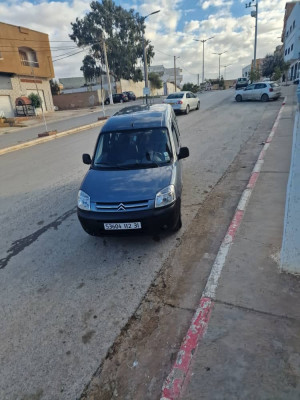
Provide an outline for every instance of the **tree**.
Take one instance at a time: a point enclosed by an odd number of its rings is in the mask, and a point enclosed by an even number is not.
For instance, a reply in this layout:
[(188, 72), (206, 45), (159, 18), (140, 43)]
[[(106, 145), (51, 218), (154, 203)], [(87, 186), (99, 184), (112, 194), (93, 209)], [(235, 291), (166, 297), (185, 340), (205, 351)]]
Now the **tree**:
[(282, 54), (277, 54), (273, 55), (268, 53), (265, 57), (262, 67), (262, 74), (263, 76), (271, 78), (275, 71), (276, 66), (277, 67), (278, 67), (282, 72), (285, 64)]
[(50, 82), (50, 87), (52, 95), (58, 95), (60, 92), (60, 88), (58, 84), (58, 83), (51, 79)]
[(250, 81), (253, 82), (259, 81), (260, 77), (260, 73), (258, 69), (251, 69), (250, 76)]
[[(69, 37), (78, 45), (76, 46), (83, 48), (90, 45), (90, 53), (95, 60), (99, 60), (102, 66), (105, 64), (103, 40), (105, 40), (107, 51), (107, 58), (110, 71), (118, 81), (120, 78), (129, 79), (137, 79), (137, 77), (142, 80), (140, 75), (137, 71), (137, 67), (138, 62), (143, 60), (143, 45), (142, 34), (145, 30), (144, 18), (137, 13), (132, 9), (128, 11), (121, 7), (116, 5), (112, 0), (102, 0), (100, 1), (92, 1), (90, 5), (91, 9), (82, 19), (76, 18), (76, 22), (71, 23), (73, 33)], [(149, 64), (154, 55), (153, 47), (148, 40), (144, 40), (147, 47), (147, 63)]]
[(197, 85), (189, 82), (187, 83), (185, 83), (182, 88), (183, 91), (190, 91), (194, 93), (197, 93), (200, 89), (201, 88)]
[(162, 88), (163, 84), (162, 81), (157, 73), (151, 72), (148, 74), (148, 78), (151, 83), (151, 87), (155, 89), (159, 89)]
[(32, 93), (27, 97), (31, 100), (31, 103), (34, 108), (40, 108), (42, 104), (42, 100), (40, 96), (38, 95), (40, 94)]
[(79, 69), (82, 71), (87, 84), (95, 79), (95, 78), (100, 76), (103, 70), (96, 66), (96, 62), (94, 58), (90, 55), (86, 55), (83, 60), (83, 64), (81, 68)]
[(282, 71), (281, 70), (277, 65), (274, 70), (274, 72), (272, 76), (272, 80), (276, 81), (280, 79), (282, 75)]

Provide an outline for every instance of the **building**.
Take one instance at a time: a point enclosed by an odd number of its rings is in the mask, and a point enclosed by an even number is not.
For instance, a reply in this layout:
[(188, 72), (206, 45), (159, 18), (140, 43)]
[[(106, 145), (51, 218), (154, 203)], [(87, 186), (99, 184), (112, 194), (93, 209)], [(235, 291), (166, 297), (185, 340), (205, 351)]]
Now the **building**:
[[(174, 68), (166, 68), (162, 65), (158, 65), (156, 66), (149, 66), (148, 69), (148, 73), (152, 72), (158, 74), (163, 82), (164, 83), (175, 83)], [(182, 71), (182, 69), (178, 68), (176, 68), (176, 83), (179, 87), (181, 83), (183, 78), (183, 75), (181, 75)]]
[(15, 111), (16, 99), (23, 96), (27, 97), (31, 93), (38, 93), (42, 100), (42, 107), (45, 112), (54, 110), (49, 80), (54, 77), (54, 73), (48, 35), (43, 33), (31, 30), (20, 26), (16, 26), (0, 22), (0, 115), (7, 117), (11, 117), (15, 116)]
[(290, 63), (290, 66), (288, 74), (288, 78), (292, 80), (300, 79), (300, 2), (286, 2), (284, 21), (284, 25), (282, 35), (282, 39), (284, 50), (284, 60)]
[[(61, 91), (62, 94), (76, 93), (103, 89), (108, 97), (109, 88), (107, 75), (103, 73), (101, 77), (96, 77), (90, 81), (86, 82), (85, 77), (79, 77), (59, 78), (59, 82), (63, 87)], [(116, 83), (114, 77), (110, 74), (110, 80), (112, 92), (115, 93), (116, 91)]]
[(244, 77), (248, 79), (250, 79), (251, 68), (251, 64), (248, 65), (242, 69), (242, 77)]

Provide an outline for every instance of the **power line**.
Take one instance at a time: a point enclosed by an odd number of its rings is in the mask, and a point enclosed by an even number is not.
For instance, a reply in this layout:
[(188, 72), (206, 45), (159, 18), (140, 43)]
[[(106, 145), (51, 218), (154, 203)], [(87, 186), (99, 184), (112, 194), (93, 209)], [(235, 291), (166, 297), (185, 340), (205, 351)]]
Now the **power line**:
[(65, 58), (67, 58), (80, 53), (84, 52), (86, 49), (84, 49), (78, 52), (75, 52), (75, 53), (64, 56), (65, 57), (58, 58), (52, 61), (55, 62), (61, 60)]

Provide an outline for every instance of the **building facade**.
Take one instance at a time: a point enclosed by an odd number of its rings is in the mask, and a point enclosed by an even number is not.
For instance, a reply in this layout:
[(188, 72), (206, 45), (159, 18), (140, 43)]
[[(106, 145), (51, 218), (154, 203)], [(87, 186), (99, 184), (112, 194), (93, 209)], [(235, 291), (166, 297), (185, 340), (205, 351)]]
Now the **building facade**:
[(244, 77), (248, 79), (250, 79), (251, 67), (251, 65), (248, 65), (242, 69), (242, 77)]
[[(162, 65), (158, 65), (156, 66), (149, 66), (148, 69), (148, 73), (152, 72), (158, 74), (163, 82), (164, 83), (174, 83), (175, 81), (174, 68), (166, 68)], [(176, 68), (176, 83), (179, 87), (181, 83), (183, 78), (182, 71), (182, 69), (178, 68)]]
[(300, 78), (300, 2), (290, 2), (286, 3), (285, 12), (283, 33), (282, 34), (282, 39), (284, 50), (284, 60), (290, 63), (290, 66), (288, 74), (288, 78), (293, 81)]
[(16, 99), (23, 96), (27, 97), (32, 93), (38, 93), (42, 100), (43, 111), (47, 112), (54, 110), (52, 97), (49, 80), (54, 77), (54, 73), (49, 41), (48, 35), (19, 26), (9, 25), (11, 24), (0, 23), (0, 116), (11, 117), (15, 116)]

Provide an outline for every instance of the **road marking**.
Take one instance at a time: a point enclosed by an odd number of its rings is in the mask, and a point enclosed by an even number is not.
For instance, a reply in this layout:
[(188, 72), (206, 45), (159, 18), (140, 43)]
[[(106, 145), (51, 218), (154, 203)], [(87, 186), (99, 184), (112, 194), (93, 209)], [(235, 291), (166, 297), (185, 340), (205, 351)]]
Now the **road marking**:
[(0, 149), (0, 156), (5, 154), (19, 150), (37, 145), (48, 141), (57, 139), (61, 137), (67, 136), (84, 130), (91, 129), (95, 127), (101, 126), (105, 121), (100, 121), (86, 125), (81, 126), (65, 131), (58, 133), (54, 135), (36, 139), (16, 145)]
[(189, 329), (184, 339), (179, 351), (175, 362), (170, 373), (163, 384), (161, 400), (174, 400), (179, 399), (183, 390), (187, 385), (191, 373), (190, 368), (191, 360), (197, 349), (200, 340), (205, 336), (212, 311), (219, 281), (227, 256), (235, 236), (243, 218), (246, 208), (261, 170), (266, 152), (278, 126), (281, 114), (285, 105), (286, 99), (285, 98), (266, 142), (259, 156), (251, 174), (247, 187), (243, 192), (232, 220), (220, 247), (204, 290), (201, 297), (199, 305), (194, 315)]

